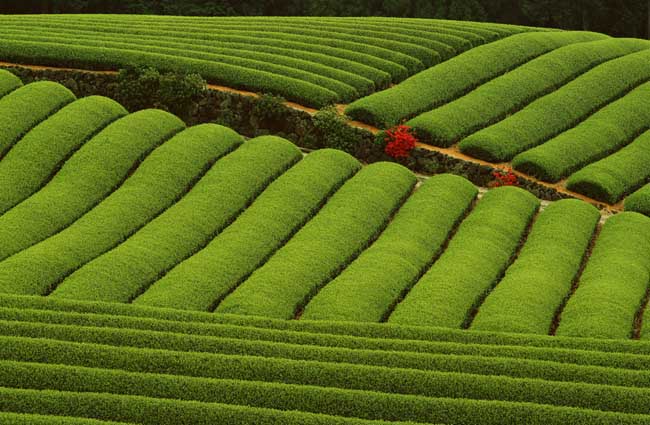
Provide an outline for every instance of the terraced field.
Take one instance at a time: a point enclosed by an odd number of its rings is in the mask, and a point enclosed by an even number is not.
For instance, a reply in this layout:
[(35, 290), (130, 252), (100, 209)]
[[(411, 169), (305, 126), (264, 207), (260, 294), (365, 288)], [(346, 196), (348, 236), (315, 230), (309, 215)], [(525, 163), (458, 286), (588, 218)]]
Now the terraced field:
[[(591, 204), (571, 198), (548, 204), (517, 186), (482, 190), (462, 177), (445, 173), (421, 179), (400, 164), (384, 162), (365, 165), (343, 151), (324, 149), (305, 154), (287, 140), (270, 135), (247, 140), (229, 128), (211, 123), (188, 127), (176, 116), (153, 108), (130, 114), (115, 101), (97, 95), (79, 99), (62, 85), (46, 81), (24, 84), (10, 72), (0, 70), (0, 424), (190, 424), (361, 425), (440, 424), (631, 425), (650, 423), (650, 217), (631, 211), (605, 217)], [(640, 133), (644, 119), (646, 41), (615, 40), (587, 32), (530, 32), (526, 28), (419, 20), (405, 21), (399, 31), (382, 31), (384, 19), (318, 19), (321, 35), (312, 35), (306, 20), (276, 18), (277, 30), (264, 19), (224, 19), (212, 33), (213, 19), (127, 17), (139, 38), (118, 41), (118, 17), (50, 18), (53, 39), (46, 41), (34, 31), (47, 18), (29, 17), (22, 26), (2, 16), (0, 59), (69, 65), (112, 67), (136, 57), (173, 67), (233, 67), (245, 87), (266, 72), (242, 63), (248, 53), (277, 54), (288, 33), (300, 38), (318, 37), (323, 52), (292, 50), (334, 68), (344, 41), (406, 62), (368, 53), (376, 62), (359, 58), (357, 64), (390, 62), (403, 67), (386, 73), (371, 91), (427, 68), (404, 82), (352, 105), (369, 120), (372, 101), (384, 102), (386, 118), (395, 113), (388, 96), (408, 96), (415, 108), (396, 121), (414, 116), (419, 129), (436, 128), (473, 153), (526, 154), (554, 143), (572, 147), (551, 164), (576, 171), (567, 183), (574, 189), (597, 192), (585, 177), (609, 176), (607, 190), (622, 196), (645, 181), (646, 133)], [(219, 54), (235, 59), (194, 59), (170, 53), (180, 37), (225, 37)], [(476, 144), (486, 116), (518, 135), (502, 145)], [(583, 168), (572, 168), (581, 152), (610, 142), (618, 128), (621, 149)], [(169, 53), (154, 52), (144, 40), (168, 37), (158, 30), (169, 32)], [(641, 211), (650, 191), (648, 186), (628, 198), (627, 207)], [(534, 109), (547, 111), (535, 134), (531, 130)], [(247, 50), (236, 46), (250, 36), (263, 41)], [(567, 95), (573, 102), (560, 114), (550, 113)], [(472, 54), (491, 51), (490, 67)], [(602, 68), (623, 75), (604, 83)], [(608, 105), (579, 123), (579, 119), (600, 104)], [(79, 38), (81, 29), (107, 38)], [(569, 124), (572, 130), (557, 135), (551, 130)], [(323, 102), (340, 101), (335, 91)], [(475, 111), (468, 104), (485, 96)], [(484, 99), (496, 99), (502, 111)]]
[(0, 16), (0, 35), (3, 39), (0, 56), (5, 61), (22, 61), (29, 64), (62, 65), (99, 69), (115, 69), (128, 64), (141, 64), (169, 71), (198, 72), (210, 82), (231, 87), (274, 93), (310, 106), (320, 107), (332, 103), (346, 102), (367, 95), (472, 48), (510, 35), (533, 30), (527, 27), (434, 20), (387, 20), (383, 18), (198, 18), (109, 15), (13, 16)]
[(614, 39), (599, 34), (580, 32), (533, 33), (515, 35), (477, 47), (417, 74), (392, 88), (353, 102), (346, 110), (351, 117), (385, 128), (403, 121), (414, 128), (425, 143), (446, 148), (451, 147), (475, 158), (495, 163), (511, 163), (515, 170), (609, 204), (615, 204), (636, 191), (631, 197), (627, 209), (650, 214), (650, 188), (644, 187), (650, 180), (646, 148), (650, 118), (644, 105), (648, 104), (650, 41), (637, 39)]

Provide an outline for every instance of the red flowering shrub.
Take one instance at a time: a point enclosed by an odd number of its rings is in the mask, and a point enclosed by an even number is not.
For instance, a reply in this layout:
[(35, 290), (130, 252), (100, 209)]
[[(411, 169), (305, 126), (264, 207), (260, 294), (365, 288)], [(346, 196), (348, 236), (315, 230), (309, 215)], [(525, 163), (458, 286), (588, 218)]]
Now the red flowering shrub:
[(495, 170), (492, 174), (495, 179), (491, 186), (497, 187), (504, 186), (517, 186), (518, 179), (515, 173), (510, 170), (505, 171), (499, 170)]
[(397, 159), (400, 158), (404, 158), (408, 157), (413, 149), (414, 149), (418, 139), (412, 134), (411, 127), (404, 125), (400, 125), (385, 131), (385, 140), (386, 142), (385, 153), (390, 156)]

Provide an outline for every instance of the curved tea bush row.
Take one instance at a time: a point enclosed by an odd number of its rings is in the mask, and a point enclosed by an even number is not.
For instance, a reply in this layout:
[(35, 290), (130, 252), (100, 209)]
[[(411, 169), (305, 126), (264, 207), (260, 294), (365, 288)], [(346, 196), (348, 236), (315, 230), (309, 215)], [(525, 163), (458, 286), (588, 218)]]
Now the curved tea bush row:
[(394, 163), (376, 163), (366, 167), (343, 185), (312, 220), (308, 223), (264, 264), (242, 283), (216, 307), (216, 312), (256, 315), (279, 318), (291, 319), (326, 283), (332, 279), (371, 243), (373, 239), (385, 228), (392, 213), (397, 210), (410, 194), (416, 183), (416, 177), (407, 169)]
[(489, 191), (479, 202), (468, 218), (461, 223), (458, 230), (441, 256), (423, 276), (395, 309), (388, 319), (389, 323), (416, 325), (438, 326), (459, 328), (465, 326), (473, 307), (480, 303), (483, 295), (489, 291), (505, 270), (525, 234), (525, 232), (539, 205), (539, 200), (529, 193), (521, 189), (512, 187), (504, 187)]
[(477, 189), (465, 179), (452, 175), (438, 175), (427, 180), (405, 203), (379, 238), (336, 278), (325, 286), (307, 305), (301, 318), (315, 320), (381, 321), (401, 294), (415, 282), (442, 247), (455, 225), (461, 220), (477, 193)]
[(66, 416), (42, 415), (19, 413), (0, 412), (0, 422), (6, 425), (129, 425), (125, 422), (103, 421), (99, 420)]
[[(133, 168), (154, 149), (183, 128), (184, 124), (180, 119), (168, 113), (158, 110), (144, 110), (127, 116), (112, 123), (89, 141), (68, 160), (50, 182), (40, 190), (0, 217), (0, 259), (4, 259), (54, 234), (70, 224), (101, 201), (123, 182)], [(0, 292), (12, 292), (12, 285), (1, 283)]]
[[(509, 114), (563, 85), (597, 65), (628, 54), (650, 48), (650, 41), (634, 39), (607, 39), (592, 42), (578, 43), (558, 48), (480, 86), (470, 93), (434, 110), (422, 114), (406, 123), (414, 128), (425, 142), (440, 146), (448, 147), (464, 137), (503, 119)], [(495, 157), (496, 162), (502, 157)]]
[[(276, 409), (284, 411), (300, 411), (346, 417), (351, 416), (364, 419), (412, 421), (432, 423), (443, 420), (434, 400), (428, 397), (401, 395), (383, 392), (350, 390), (309, 385), (298, 385), (223, 379), (213, 379), (128, 372), (108, 369), (16, 362), (0, 362), (4, 370), (0, 383), (4, 388), (38, 389), (90, 393), (123, 394), (149, 397)], [(596, 401), (595, 392), (600, 390), (604, 406), (593, 410), (611, 410), (623, 413), (635, 412), (633, 400), (638, 397), (637, 412), (646, 414), (645, 406), (639, 407), (648, 396), (648, 390), (610, 388), (599, 386), (554, 384), (529, 381), (532, 385), (527, 389), (531, 397), (545, 398), (533, 392), (545, 386), (565, 389), (565, 394), (573, 390), (575, 399), (567, 401), (581, 406), (594, 406)], [(497, 379), (478, 379), (496, 390), (504, 384), (518, 382), (513, 380), (501, 382)], [(513, 399), (524, 398), (524, 394), (516, 395), (517, 384), (507, 387)], [(575, 390), (586, 389), (584, 398), (576, 397)], [(622, 400), (617, 403), (612, 399), (618, 395)], [(501, 393), (496, 399), (506, 398)]]
[[(4, 157), (7, 153), (27, 132), (54, 113), (75, 99), (74, 94), (62, 85), (53, 82), (43, 81), (29, 84), (16, 89), (0, 99), (0, 160)], [(15, 84), (13, 79), (10, 84)]]
[(7, 94), (22, 86), (22, 82), (20, 79), (10, 72), (5, 70), (0, 70), (0, 99)]
[[(374, 366), (385, 368), (484, 375), (493, 375), (554, 381), (648, 388), (647, 356), (628, 356), (621, 362), (621, 355), (604, 354), (571, 349), (557, 355), (554, 348), (540, 353), (521, 347), (469, 345), (463, 344), (449, 345), (441, 347), (437, 344), (429, 344), (436, 352), (398, 352), (391, 346), (379, 349), (371, 349), (364, 346), (353, 349), (338, 347), (317, 346), (313, 342), (305, 344), (248, 339), (250, 333), (240, 328), (245, 334), (237, 337), (203, 336), (126, 329), (80, 326), (66, 326), (28, 322), (2, 321), (1, 334), (5, 337), (35, 338), (55, 341), (152, 350), (167, 350), (179, 355), (186, 353), (224, 355), (229, 356), (252, 356), (269, 359), (324, 362), (335, 364)], [(628, 368), (617, 368), (621, 363)]]
[(189, 70), (200, 74), (211, 82), (224, 84), (236, 88), (244, 88), (263, 91), (269, 91), (310, 106), (321, 107), (340, 100), (336, 93), (328, 89), (304, 81), (250, 68), (198, 59), (180, 57), (134, 50), (99, 48), (56, 43), (3, 40), (0, 50), (0, 54), (5, 60), (22, 61), (39, 64), (64, 63), (69, 66), (85, 67), (88, 63), (109, 67), (122, 66), (128, 64), (150, 66), (162, 71), (185, 73)]
[(519, 34), (472, 49), (460, 55), (416, 75), (389, 89), (355, 101), (347, 107), (346, 114), (356, 119), (381, 127), (388, 127), (396, 124), (402, 120), (432, 109), (457, 98), (484, 83), (545, 53), (569, 44), (606, 39), (605, 35), (584, 32), (541, 33)]
[(28, 390), (4, 388), (0, 387), (0, 408), (17, 412), (36, 412), (47, 415), (65, 415), (73, 412), (81, 417), (96, 418), (103, 420), (127, 420), (142, 425), (167, 425), (186, 424), (209, 425), (213, 424), (234, 425), (412, 425), (412, 423), (397, 422), (373, 421), (351, 418), (334, 417), (318, 414), (212, 403), (208, 404), (194, 401), (185, 401), (121, 395), (43, 390)]
[(41, 188), (63, 163), (68, 158), (96, 134), (111, 123), (127, 114), (126, 110), (119, 104), (105, 97), (91, 96), (70, 103), (28, 132), (8, 153), (0, 162), (0, 215), (27, 198)]
[[(131, 38), (126, 37), (115, 39), (79, 39), (79, 35), (72, 35), (65, 37), (53, 35), (46, 35), (32, 31), (27, 35), (4, 34), (15, 41), (38, 42), (50, 42), (65, 45), (104, 49), (140, 51), (183, 58), (188, 58), (227, 64), (244, 68), (254, 69), (280, 76), (304, 81), (324, 88), (336, 93), (343, 102), (375, 90), (373, 82), (349, 73), (331, 69), (324, 70), (320, 67), (304, 70), (305, 64), (290, 59), (281, 61), (276, 60), (276, 56), (257, 52), (248, 54), (234, 49), (218, 49), (212, 48), (206, 52), (200, 52), (192, 51), (182, 44), (167, 45), (163, 42), (154, 44), (143, 44), (133, 43)], [(232, 56), (238, 52), (239, 57)]]
[[(280, 400), (295, 399), (294, 409), (299, 401), (315, 411), (379, 419), (388, 418), (394, 420), (410, 419), (436, 421), (433, 417), (420, 417), (426, 413), (443, 414), (434, 404), (422, 409), (413, 417), (414, 406), (400, 406), (397, 400), (408, 400), (416, 397), (521, 402), (569, 407), (594, 408), (625, 418), (624, 413), (646, 413), (650, 389), (638, 388), (457, 373), (426, 371), (333, 363), (266, 358), (254, 356), (231, 356), (202, 353), (183, 353), (161, 350), (139, 349), (90, 344), (81, 344), (42, 339), (2, 337), (1, 359), (58, 365), (31, 367), (34, 382), (28, 384), (31, 375), (9, 370), (0, 380), (3, 385), (18, 385), (70, 389), (65, 382), (93, 391), (101, 389), (122, 392), (152, 391), (169, 391), (166, 396), (189, 398), (194, 394), (204, 401), (208, 397), (234, 397), (226, 400), (219, 398), (215, 401), (258, 405), (268, 398), (274, 398), (268, 405), (284, 407)], [(98, 361), (105, 370), (98, 379), (83, 373), (88, 368), (96, 367)], [(362, 407), (373, 394), (386, 409), (378, 409), (379, 403), (366, 410)], [(355, 399), (358, 404), (348, 410), (331, 410), (345, 406), (342, 394), (349, 394), (348, 403)], [(252, 395), (251, 383), (228, 382), (224, 385), (216, 384), (225, 380), (252, 381), (258, 390)], [(457, 424), (457, 412), (445, 420)], [(128, 372), (152, 374), (147, 379)], [(166, 378), (158, 374), (175, 375)], [(111, 377), (119, 374), (119, 380)], [(283, 397), (275, 398), (287, 391)]]
[(567, 188), (595, 199), (613, 204), (620, 200), (623, 196), (647, 182), (650, 177), (650, 135), (650, 130), (646, 132), (631, 143), (612, 155), (587, 166), (570, 177), (567, 182)]
[(565, 309), (562, 314), (557, 334), (565, 336), (581, 336), (605, 338), (628, 338), (632, 332), (636, 315), (650, 283), (650, 218), (631, 212), (625, 212), (611, 217), (604, 226), (578, 285), (576, 292), (568, 301)]
[(292, 143), (278, 137), (266, 136), (248, 141), (231, 154), (218, 161), (184, 197), (115, 248), (89, 262), (62, 281), (51, 296), (75, 299), (128, 302), (134, 299), (168, 271), (203, 247), (234, 220), (271, 182), (302, 157), (301, 153)]
[(589, 117), (597, 110), (623, 96), (641, 84), (650, 80), (650, 70), (647, 66), (650, 55), (650, 50), (646, 49), (605, 63), (594, 68), (552, 93), (533, 102), (518, 112), (496, 124), (479, 131), (464, 139), (459, 145), (462, 152), (487, 161), (510, 161), (515, 155), (545, 142)]
[(484, 301), (471, 325), (471, 329), (478, 330), (548, 334), (557, 310), (569, 293), (597, 224), (600, 219), (600, 214), (594, 206), (577, 200), (562, 200), (549, 205), (537, 218), (526, 241), (515, 262), (507, 269), (504, 277)]
[(340, 151), (326, 149), (313, 152), (277, 179), (229, 226), (203, 249), (178, 265), (134, 300), (133, 304), (200, 310), (210, 310), (243, 280), (252, 273), (310, 219), (316, 214), (324, 202), (348, 179), (361, 168), (359, 162), (349, 155)]
[(506, 345), (517, 352), (523, 347), (527, 355), (541, 356), (545, 353), (578, 362), (586, 350), (591, 350), (590, 356), (617, 354), (617, 362), (627, 363), (630, 355), (650, 355), (650, 342), (588, 338), (551, 337), (531, 334), (527, 335), (416, 326), (406, 326), (390, 324), (295, 320), (290, 321), (249, 316), (221, 314), (184, 310), (147, 307), (114, 303), (79, 301), (37, 296), (19, 296), (0, 293), (0, 306), (12, 319), (16, 314), (16, 309), (29, 309), (28, 314), (50, 318), (54, 321), (81, 320), (80, 324), (89, 323), (128, 323), (128, 327), (162, 330), (171, 330), (206, 335), (214, 335), (236, 329), (227, 335), (239, 336), (252, 334), (252, 338), (275, 341), (280, 338), (298, 343), (317, 343), (321, 345), (355, 348), (362, 346), (366, 348), (422, 352), (439, 351), (441, 346), (431, 341), (436, 341), (444, 345), (473, 344)]
[(636, 191), (625, 199), (625, 210), (628, 211), (638, 212), (647, 216), (650, 216), (650, 185), (645, 185), (645, 186)]
[(0, 285), (10, 288), (15, 293), (47, 295), (67, 276), (88, 262), (113, 248), (170, 206), (185, 194), (202, 175), (213, 165), (216, 160), (242, 143), (243, 138), (230, 129), (212, 124), (207, 124), (190, 128), (178, 134), (151, 153), (125, 182), (114, 192), (71, 225), (55, 235), (12, 256), (0, 263)]
[(555, 182), (586, 165), (602, 158), (616, 151), (629, 143), (650, 126), (650, 112), (645, 106), (650, 100), (650, 83), (646, 83), (633, 90), (622, 98), (607, 105), (574, 127), (538, 146), (515, 156), (512, 162), (515, 169), (547, 181)]

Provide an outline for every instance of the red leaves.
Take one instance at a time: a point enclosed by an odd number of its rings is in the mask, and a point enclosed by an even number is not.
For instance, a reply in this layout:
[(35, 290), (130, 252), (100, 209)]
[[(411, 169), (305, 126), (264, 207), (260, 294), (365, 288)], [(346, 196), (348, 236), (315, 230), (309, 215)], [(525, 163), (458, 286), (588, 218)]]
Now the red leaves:
[(414, 149), (418, 139), (411, 133), (411, 127), (404, 125), (400, 125), (385, 131), (385, 140), (386, 142), (385, 153), (390, 156), (397, 159), (400, 158), (404, 158), (408, 157), (413, 149)]
[(516, 175), (512, 170), (508, 170), (504, 171), (500, 170), (495, 170), (492, 174), (495, 180), (491, 186), (495, 187), (506, 186), (518, 186), (518, 179)]

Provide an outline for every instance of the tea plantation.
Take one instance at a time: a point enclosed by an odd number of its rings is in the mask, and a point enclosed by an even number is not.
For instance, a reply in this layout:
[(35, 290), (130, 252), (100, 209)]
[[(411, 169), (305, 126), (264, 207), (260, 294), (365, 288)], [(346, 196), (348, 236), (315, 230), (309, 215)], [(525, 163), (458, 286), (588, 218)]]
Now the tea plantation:
[(24, 82), (8, 70), (0, 70), (0, 424), (314, 424), (474, 424), (605, 425), (650, 424), (650, 149), (648, 105), (650, 73), (650, 42), (592, 33), (453, 21), (375, 18), (197, 18), (101, 15), (0, 16), (0, 63), (111, 71), (133, 63), (166, 70), (198, 72), (213, 84), (278, 94), (309, 107), (348, 102), (348, 115), (384, 129), (406, 121), (423, 141), (494, 163), (512, 162), (513, 168), (613, 205), (628, 195), (625, 211), (607, 215), (582, 199), (542, 200), (519, 186), (483, 188), (454, 173), (420, 176), (397, 162), (364, 163), (346, 152), (328, 148), (305, 152), (282, 136), (264, 135), (250, 138), (216, 122), (191, 126), (161, 108), (132, 111), (104, 96), (81, 97), (53, 81)]

